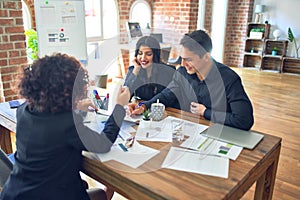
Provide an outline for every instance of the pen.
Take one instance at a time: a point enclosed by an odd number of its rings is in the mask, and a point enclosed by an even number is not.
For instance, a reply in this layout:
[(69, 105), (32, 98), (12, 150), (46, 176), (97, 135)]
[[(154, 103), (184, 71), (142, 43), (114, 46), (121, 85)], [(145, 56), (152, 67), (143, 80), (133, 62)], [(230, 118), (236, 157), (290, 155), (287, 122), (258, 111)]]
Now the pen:
[(124, 141), (126, 140), (120, 135), (122, 134), (118, 134), (119, 137)]
[(207, 156), (209, 156), (222, 157), (222, 156), (214, 154), (209, 154), (203, 153), (193, 149), (175, 149), (175, 151), (178, 151), (191, 153)]
[(207, 142), (209, 138), (206, 138), (205, 141), (200, 144), (197, 148), (198, 149), (199, 149)]
[(124, 152), (127, 152), (128, 151), (126, 147), (121, 143), (118, 144)]
[(210, 142), (204, 149), (204, 151), (211, 145), (214, 140), (212, 138)]
[(144, 103), (145, 102), (139, 102), (137, 106), (137, 108), (141, 107)]

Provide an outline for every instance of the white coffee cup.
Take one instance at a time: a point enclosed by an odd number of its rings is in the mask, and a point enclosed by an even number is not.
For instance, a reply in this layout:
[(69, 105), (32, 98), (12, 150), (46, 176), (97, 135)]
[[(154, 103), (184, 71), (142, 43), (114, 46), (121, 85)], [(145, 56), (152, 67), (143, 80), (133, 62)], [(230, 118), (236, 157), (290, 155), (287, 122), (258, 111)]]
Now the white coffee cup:
[(151, 104), (151, 116), (153, 121), (158, 121), (162, 120), (164, 113), (165, 109), (165, 105), (161, 103), (157, 103), (159, 102)]

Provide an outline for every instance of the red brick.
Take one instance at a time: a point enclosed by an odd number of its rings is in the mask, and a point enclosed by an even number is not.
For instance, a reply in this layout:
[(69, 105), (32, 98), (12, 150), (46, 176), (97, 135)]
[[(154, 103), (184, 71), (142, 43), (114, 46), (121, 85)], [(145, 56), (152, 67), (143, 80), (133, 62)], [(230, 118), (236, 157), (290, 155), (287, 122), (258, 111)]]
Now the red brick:
[(7, 60), (3, 59), (1, 60), (0, 61), (0, 66), (7, 66), (8, 63)]
[(3, 40), (1, 41), (7, 43), (8, 41), (8, 36), (7, 35), (3, 35), (1, 39)]
[(24, 27), (22, 26), (16, 26), (12, 27), (6, 27), (5, 30), (6, 33), (20, 33), (24, 32)]
[(8, 17), (8, 11), (6, 10), (1, 10), (0, 8), (0, 17)]
[(11, 81), (12, 79), (12, 74), (5, 74), (2, 72), (1, 71), (2, 77), (3, 84), (4, 83), (6, 83)]
[(19, 18), (15, 19), (15, 24), (18, 25), (23, 25), (23, 23), (24, 23), (22, 18)]
[(26, 48), (25, 41), (23, 42), (15, 42), (14, 47), (15, 49), (19, 49)]
[(12, 85), (8, 82), (4, 83), (3, 84), (3, 88), (10, 88), (11, 86)]
[(16, 9), (18, 5), (16, 2), (10, 2), (4, 1), (3, 4), (3, 8), (6, 9)]
[(9, 95), (12, 99), (13, 97), (11, 96), (16, 96), (17, 95), (16, 91), (14, 91), (10, 89), (5, 89), (4, 91), (4, 95), (5, 97), (9, 97)]
[(22, 10), (9, 10), (9, 16), (12, 17), (22, 17)]
[[(19, 67), (13, 66), (8, 66), (10, 67), (5, 67), (1, 68), (1, 73), (3, 74), (7, 74), (15, 72), (18, 68)], [(12, 59), (9, 61), (21, 59), (19, 58), (13, 58), (15, 59)], [(10, 62), (9, 65), (12, 65)]]
[(0, 22), (1, 26), (9, 25), (13, 25), (14, 24), (14, 20), (12, 18), (8, 19), (7, 18), (3, 19), (0, 19)]
[(19, 57), (20, 56), (20, 52), (18, 51), (9, 51), (9, 55), (10, 59), (12, 57)]
[[(14, 65), (23, 64), (27, 62), (27, 58), (25, 57), (20, 57), (18, 58), (10, 59), (9, 61), (9, 65)], [(15, 70), (16, 70), (15, 67), (13, 71), (10, 72), (15, 72)], [(13, 68), (12, 66), (11, 68)]]
[(7, 51), (6, 51), (1, 52), (0, 50), (0, 59), (6, 58), (8, 54), (7, 55)]
[(23, 34), (20, 34), (16, 35), (12, 35), (10, 36), (10, 40), (11, 42), (18, 41), (25, 41), (26, 39), (25, 35)]
[(11, 44), (5, 43), (0, 43), (0, 50), (8, 50), (13, 49), (13, 44), (9, 43)]

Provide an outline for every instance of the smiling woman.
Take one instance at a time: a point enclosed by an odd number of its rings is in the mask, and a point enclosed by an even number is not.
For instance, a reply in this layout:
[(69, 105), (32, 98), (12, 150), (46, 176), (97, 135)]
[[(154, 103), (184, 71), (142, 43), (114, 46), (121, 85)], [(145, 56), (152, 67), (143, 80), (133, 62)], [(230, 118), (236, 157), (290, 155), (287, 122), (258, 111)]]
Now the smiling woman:
[[(144, 36), (137, 41), (136, 46), (135, 53), (135, 57), (132, 61), (133, 65), (129, 67), (127, 76), (126, 77), (124, 85), (128, 86), (132, 95), (130, 96), (144, 100), (148, 100), (165, 89), (172, 79), (173, 75), (176, 70), (174, 66), (165, 64), (161, 62), (161, 51), (159, 42), (153, 37), (149, 36)], [(177, 108), (179, 107), (176, 98), (174, 100), (173, 107)], [(128, 106), (134, 107), (138, 106), (133, 103)], [(143, 106), (140, 106), (141, 112), (142, 113)]]

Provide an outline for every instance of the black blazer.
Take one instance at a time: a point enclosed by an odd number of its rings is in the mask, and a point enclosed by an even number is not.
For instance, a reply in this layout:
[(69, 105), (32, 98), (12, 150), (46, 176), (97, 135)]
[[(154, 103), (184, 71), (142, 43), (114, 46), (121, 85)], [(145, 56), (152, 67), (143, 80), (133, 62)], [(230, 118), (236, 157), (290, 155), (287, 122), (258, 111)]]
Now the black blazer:
[(116, 105), (113, 114), (108, 120), (101, 134), (93, 131), (85, 126), (83, 122), (83, 118), (80, 114), (69, 112), (54, 114), (39, 114), (28, 111), (26, 103), (17, 109), (17, 121), (16, 140), (17, 150), (15, 154), (15, 163), (12, 172), (1, 193), (0, 200), (7, 200), (17, 199), (24, 200), (36, 200), (40, 199), (47, 200), (82, 200), (89, 199), (83, 184), (79, 173), (81, 166), (82, 158), (81, 154), (83, 150), (88, 150), (100, 153), (109, 151), (111, 146), (115, 140), (119, 131), (119, 128), (125, 116), (125, 111), (122, 106)]

